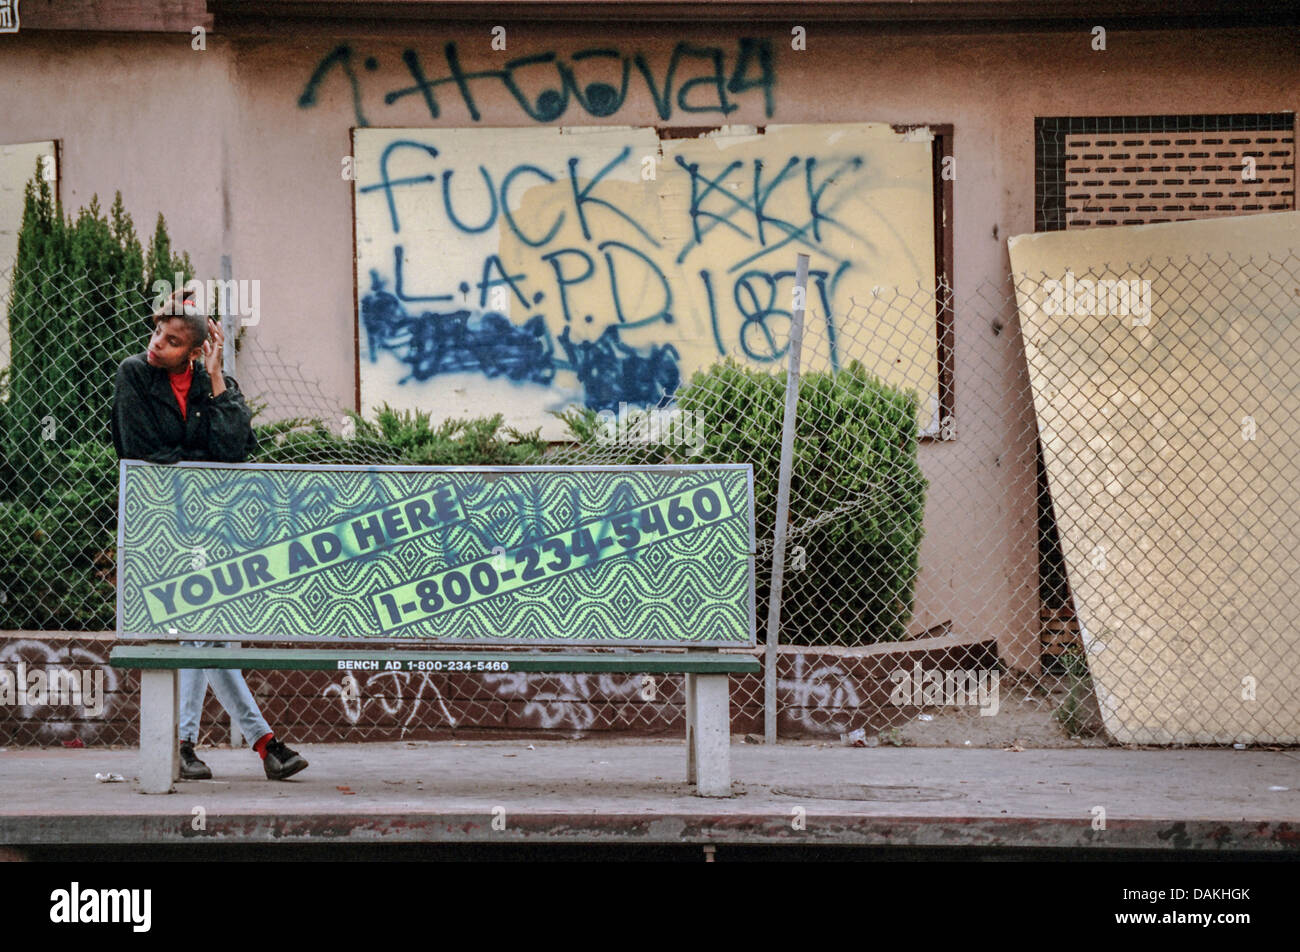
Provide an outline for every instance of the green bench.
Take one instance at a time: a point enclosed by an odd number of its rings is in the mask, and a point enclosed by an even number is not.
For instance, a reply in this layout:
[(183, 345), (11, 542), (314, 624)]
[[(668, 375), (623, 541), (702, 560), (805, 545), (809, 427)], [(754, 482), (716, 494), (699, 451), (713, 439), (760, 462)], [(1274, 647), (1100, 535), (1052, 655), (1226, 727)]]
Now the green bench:
[[(177, 778), (177, 671), (183, 668), (369, 671), (685, 674), (687, 779), (701, 796), (731, 796), (729, 686), (731, 674), (759, 673), (757, 657), (718, 649), (754, 647), (754, 553), (752, 471), (749, 466), (536, 467), (375, 467), (189, 463), (161, 466), (127, 460), (119, 472), (118, 637), (151, 643), (113, 647), (110, 665), (140, 671), (141, 789), (147, 793), (170, 793)], [(185, 646), (180, 641), (240, 641), (240, 648)], [(322, 643), (316, 648), (255, 647), (269, 641)], [(562, 647), (558, 650), (490, 650), (498, 646)], [(394, 647), (358, 646), (380, 640)]]

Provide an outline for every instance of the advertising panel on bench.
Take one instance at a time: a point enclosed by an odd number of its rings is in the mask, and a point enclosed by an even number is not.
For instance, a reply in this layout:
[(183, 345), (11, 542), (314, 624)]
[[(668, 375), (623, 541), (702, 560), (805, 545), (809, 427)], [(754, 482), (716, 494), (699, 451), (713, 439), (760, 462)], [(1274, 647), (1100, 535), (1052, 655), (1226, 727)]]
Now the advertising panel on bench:
[(117, 593), (118, 631), (124, 637), (170, 640), (447, 642), (484, 644), (738, 647), (754, 645), (754, 550), (752, 469), (748, 464), (617, 467), (409, 467), (191, 463), (160, 465), (125, 459), (120, 472)]

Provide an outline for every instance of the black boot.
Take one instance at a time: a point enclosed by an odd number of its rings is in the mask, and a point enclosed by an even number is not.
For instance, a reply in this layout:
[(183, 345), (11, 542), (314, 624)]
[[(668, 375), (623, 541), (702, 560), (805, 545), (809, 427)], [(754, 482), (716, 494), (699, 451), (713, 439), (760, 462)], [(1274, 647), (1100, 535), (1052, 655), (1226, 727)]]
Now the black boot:
[(185, 780), (202, 780), (211, 779), (212, 775), (208, 766), (194, 754), (193, 742), (186, 740), (180, 743), (180, 779)]
[(301, 755), (289, 748), (282, 742), (277, 739), (273, 738), (266, 745), (265, 754), (263, 761), (265, 773), (268, 779), (277, 780), (284, 780), (306, 768), (309, 764)]

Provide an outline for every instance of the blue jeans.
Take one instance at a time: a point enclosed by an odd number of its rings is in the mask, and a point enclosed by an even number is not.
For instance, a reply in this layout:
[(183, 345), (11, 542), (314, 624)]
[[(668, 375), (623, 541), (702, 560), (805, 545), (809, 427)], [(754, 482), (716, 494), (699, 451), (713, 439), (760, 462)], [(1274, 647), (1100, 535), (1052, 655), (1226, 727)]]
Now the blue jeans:
[[(217, 668), (213, 669), (180, 669), (179, 674), (179, 714), (178, 731), (180, 739), (197, 742), (202, 709), (209, 683), (223, 708), (238, 721), (241, 730), (250, 745), (271, 731), (248, 687), (241, 670)], [(196, 647), (216, 647), (219, 642), (181, 641), (180, 645)]]

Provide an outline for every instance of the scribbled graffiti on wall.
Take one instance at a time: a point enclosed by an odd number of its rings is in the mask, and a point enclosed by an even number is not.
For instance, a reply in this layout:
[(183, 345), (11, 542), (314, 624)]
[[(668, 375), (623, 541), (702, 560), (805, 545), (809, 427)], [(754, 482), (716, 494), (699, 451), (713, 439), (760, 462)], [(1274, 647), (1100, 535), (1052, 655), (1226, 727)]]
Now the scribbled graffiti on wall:
[[(506, 93), (527, 118), (545, 124), (568, 116), (573, 101), (590, 117), (612, 117), (624, 107), (635, 74), (652, 100), (658, 118), (666, 121), (679, 114), (725, 117), (736, 111), (747, 96), (760, 97), (766, 117), (773, 116), (776, 79), (772, 40), (742, 37), (727, 47), (678, 42), (667, 57), (652, 64), (645, 53), (604, 47), (579, 50), (567, 56), (550, 51), (510, 59), (500, 68), (466, 69), (458, 43), (451, 41), (442, 46), (439, 67), (427, 67), (418, 50), (407, 48), (389, 62), (379, 55), (364, 53), (345, 42), (336, 46), (318, 62), (297, 100), (301, 109), (317, 108), (322, 94), (335, 83), (345, 84), (359, 127), (370, 126), (368, 109), (381, 102), (386, 108), (412, 101), (423, 104), (432, 120), (442, 117), (441, 94), (457, 97), (472, 121), (481, 122), (480, 100)], [(375, 79), (363, 85), (363, 76), (384, 76), (390, 66), (405, 73), (398, 84), (381, 92)]]
[(599, 410), (628, 405), (666, 406), (683, 380), (727, 355), (758, 366), (777, 366), (784, 356), (793, 306), (795, 253), (810, 253), (809, 320), (821, 322), (828, 348), (810, 358), (810, 369), (834, 368), (844, 359), (891, 351), (915, 387), (918, 366), (931, 368), (928, 386), (937, 392), (936, 327), (884, 321), (854, 303), (869, 299), (874, 288), (934, 281), (931, 142), (878, 124), (726, 127), (701, 138), (663, 139), (651, 128), (359, 129), (354, 131), (357, 276), (363, 413), (385, 403), (459, 417), (503, 412), (509, 424), (563, 436), (550, 412), (576, 404)]
[(793, 667), (784, 678), (779, 676), (777, 686), (783, 709), (788, 717), (794, 720), (798, 728), (811, 734), (838, 733), (849, 729), (852, 721), (862, 716), (858, 710), (863, 704), (855, 677), (840, 664), (832, 660), (798, 653), (794, 655)]
[[(511, 732), (554, 731), (571, 735), (607, 731), (682, 736), (685, 707), (684, 683), (681, 675), (496, 673), (469, 675), (423, 672), (318, 672), (266, 670), (248, 672), (249, 685), (271, 723), (300, 743), (350, 742), (455, 736), (456, 732), (506, 731)], [(107, 665), (110, 642), (88, 638), (48, 640), (32, 637), (0, 639), (0, 747), (133, 745), (138, 743), (139, 683), (134, 673)], [(896, 704), (893, 672), (920, 664), (931, 670), (953, 668), (991, 670), (997, 666), (996, 644), (991, 640), (968, 648), (922, 651), (901, 643), (895, 655), (853, 655), (806, 649), (779, 655), (777, 675), (778, 723), (781, 736), (833, 736), (863, 725), (882, 727), (916, 715), (920, 707)], [(731, 731), (741, 734), (763, 731), (762, 674), (732, 676)], [(201, 744), (223, 744), (229, 740), (229, 718), (209, 691), (202, 719)], [(70, 703), (66, 684), (56, 692), (56, 677), (67, 674), (81, 678), (81, 704)], [(18, 695), (18, 675), (24, 675), (24, 693)]]
[[(383, 672), (367, 675), (348, 672), (324, 688), (324, 695), (335, 700), (336, 709), (354, 730), (367, 730), (380, 723), (396, 728), (399, 737), (434, 728), (455, 729), (488, 726), (517, 730), (550, 730), (581, 733), (612, 730), (660, 733), (683, 729), (685, 700), (682, 676), (591, 674), (545, 675), (518, 673), (484, 674), (469, 686), (445, 675), (416, 672)], [(800, 653), (782, 660), (777, 683), (782, 733), (813, 736), (835, 735), (876, 717), (888, 704), (877, 673), (826, 655)], [(732, 678), (732, 729), (741, 733), (760, 729), (762, 714), (758, 676)], [(488, 710), (495, 704), (505, 709), (494, 716)]]
[(131, 693), (135, 683), (127, 684), (127, 676), (107, 664), (108, 644), (92, 641), (51, 641), (29, 638), (0, 641), (0, 747), (12, 744), (27, 744), (80, 746), (120, 742), (122, 719), (135, 716), (139, 704)]
[[(427, 311), (411, 317), (392, 294), (384, 290), (383, 279), (372, 270), (372, 291), (361, 301), (361, 318), (372, 363), (381, 349), (389, 351), (410, 369), (397, 383), (426, 380), (438, 374), (477, 372), (488, 378), (503, 377), (511, 381), (550, 385), (558, 370), (572, 372), (583, 387), (585, 405), (593, 409), (617, 409), (619, 402), (651, 406), (665, 405), (680, 383), (679, 354), (672, 344), (652, 345), (644, 352), (620, 341), (618, 326), (608, 326), (595, 341), (573, 341), (567, 327), (553, 340), (542, 316), (534, 315), (519, 328), (499, 313), (459, 309), (445, 312)], [(556, 342), (563, 352), (557, 359)]]

